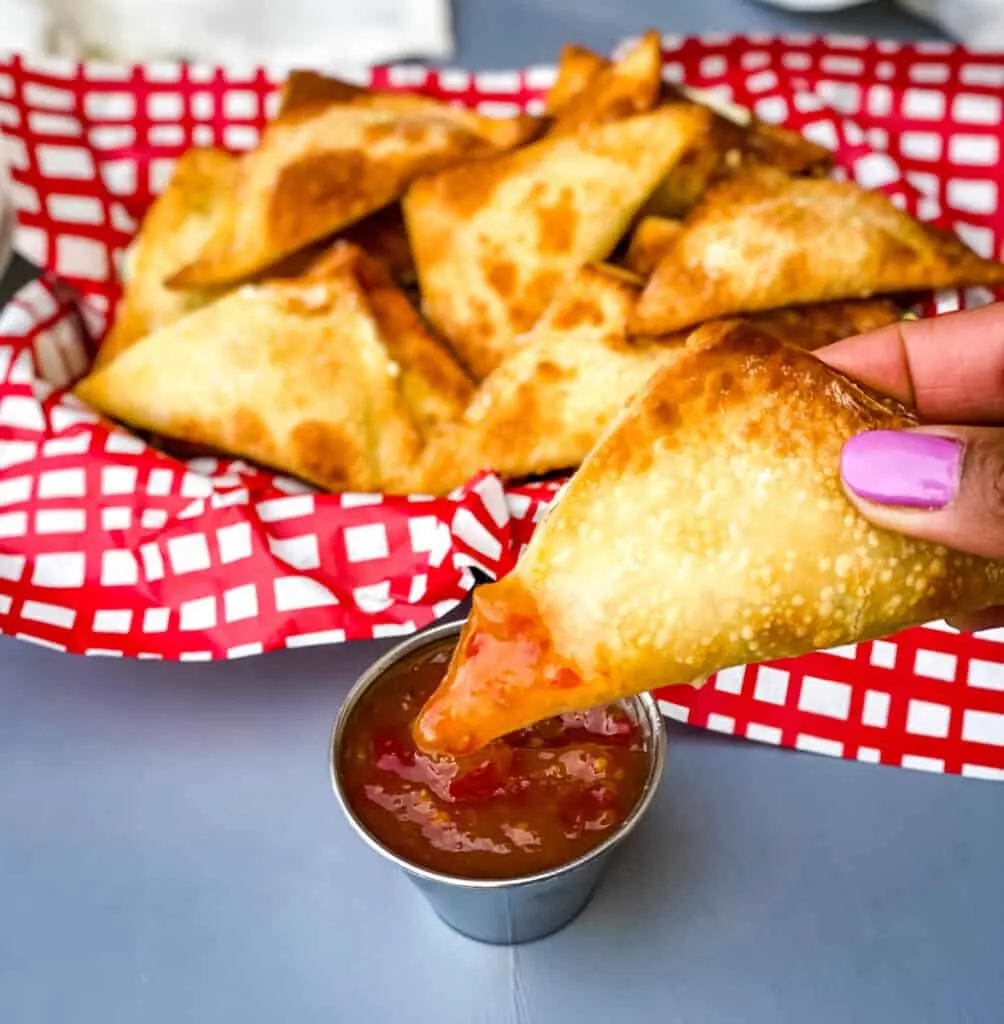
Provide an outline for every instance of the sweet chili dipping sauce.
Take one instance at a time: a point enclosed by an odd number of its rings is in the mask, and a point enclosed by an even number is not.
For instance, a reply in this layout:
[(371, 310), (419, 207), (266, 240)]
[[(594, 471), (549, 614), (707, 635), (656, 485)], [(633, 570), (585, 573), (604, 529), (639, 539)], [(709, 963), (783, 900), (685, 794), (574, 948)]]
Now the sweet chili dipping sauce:
[(631, 814), (645, 787), (650, 765), (644, 732), (625, 709), (616, 705), (555, 717), (497, 740), (473, 754), (461, 757), (427, 755), (418, 750), (412, 738), (412, 723), (424, 703), (443, 678), (456, 641), (447, 640), (418, 651), (401, 661), (361, 697), (347, 722), (339, 765), (344, 791), (354, 813), (369, 832), (386, 847), (417, 866), (468, 879), (518, 878), (569, 863), (601, 843)]

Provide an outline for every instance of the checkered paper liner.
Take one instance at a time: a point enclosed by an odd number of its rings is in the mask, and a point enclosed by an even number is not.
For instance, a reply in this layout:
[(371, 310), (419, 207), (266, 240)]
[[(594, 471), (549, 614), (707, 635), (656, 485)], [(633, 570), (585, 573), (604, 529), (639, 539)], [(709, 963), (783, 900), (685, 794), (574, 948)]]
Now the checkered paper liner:
[[(94, 415), (61, 390), (84, 371), (118, 294), (115, 269), (145, 209), (167, 180), (175, 157), (190, 144), (251, 147), (277, 103), (275, 84), (265, 71), (154, 65), (130, 68), (10, 59), (0, 63), (0, 116), (19, 221), (17, 247), (47, 270), (0, 314), (0, 632), (68, 652), (188, 660), (233, 658), (286, 647), (408, 634), (454, 609), (474, 584), (474, 566), (495, 577), (510, 569), (558, 489), (554, 482), (508, 487), (485, 473), (447, 498), (316, 494), (299, 484), (235, 461), (170, 458)], [(667, 78), (713, 90), (835, 149), (842, 174), (885, 192), (919, 218), (949, 226), (980, 254), (1002, 255), (1004, 208), (1000, 198), (1004, 57), (943, 44), (905, 45), (851, 38), (750, 37), (665, 38)], [(937, 623), (882, 640), (775, 663), (723, 670), (705, 688), (669, 687), (658, 694), (667, 715), (720, 732), (839, 757), (984, 778), (1004, 778), (1004, 630), (964, 637)], [(403, 66), (373, 70), (370, 83), (388, 89), (415, 89), (496, 114), (538, 110), (554, 69), (478, 73)], [(943, 292), (921, 303), (928, 314), (985, 302), (991, 295)]]

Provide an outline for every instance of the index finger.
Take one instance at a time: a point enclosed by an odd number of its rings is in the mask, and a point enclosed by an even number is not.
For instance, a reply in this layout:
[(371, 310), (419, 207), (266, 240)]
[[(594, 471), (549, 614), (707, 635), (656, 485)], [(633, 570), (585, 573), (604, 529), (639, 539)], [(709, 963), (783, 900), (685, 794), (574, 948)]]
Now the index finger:
[(923, 420), (964, 424), (998, 423), (1004, 420), (1004, 302), (989, 306), (927, 319), (901, 322), (819, 349), (815, 354), (830, 365), (875, 390), (895, 398), (915, 408)]

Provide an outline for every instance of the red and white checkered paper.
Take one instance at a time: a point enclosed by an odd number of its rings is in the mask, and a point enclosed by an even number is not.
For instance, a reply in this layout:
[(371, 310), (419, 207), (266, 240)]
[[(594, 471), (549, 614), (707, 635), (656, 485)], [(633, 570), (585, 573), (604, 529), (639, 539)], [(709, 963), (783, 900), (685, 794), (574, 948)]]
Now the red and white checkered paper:
[[(0, 64), (0, 120), (11, 163), (20, 250), (48, 270), (0, 314), (0, 632), (70, 652), (191, 660), (237, 657), (279, 648), (409, 633), (446, 614), (473, 585), (472, 565), (497, 576), (509, 570), (556, 490), (551, 483), (508, 488), (485, 474), (447, 499), (315, 494), (299, 484), (234, 462), (174, 460), (96, 417), (60, 390), (82, 373), (118, 294), (115, 268), (143, 212), (168, 178), (174, 158), (190, 144), (251, 147), (276, 103), (275, 83), (265, 72), (155, 65), (134, 68), (13, 60)], [(720, 92), (835, 149), (843, 170), (865, 186), (883, 189), (921, 219), (942, 221), (982, 254), (1003, 255), (1004, 203), (1000, 201), (1004, 54), (971, 53), (957, 46), (790, 36), (665, 39), (666, 77)], [(771, 664), (723, 671), (703, 690), (677, 686), (659, 693), (666, 714), (716, 731), (835, 756), (984, 778), (1004, 779), (1004, 629), (971, 638), (934, 623), (885, 640)], [(477, 73), (398, 67), (372, 71), (373, 85), (418, 90), (497, 114), (538, 108), (554, 69)], [(987, 293), (931, 296), (926, 313), (987, 301)]]

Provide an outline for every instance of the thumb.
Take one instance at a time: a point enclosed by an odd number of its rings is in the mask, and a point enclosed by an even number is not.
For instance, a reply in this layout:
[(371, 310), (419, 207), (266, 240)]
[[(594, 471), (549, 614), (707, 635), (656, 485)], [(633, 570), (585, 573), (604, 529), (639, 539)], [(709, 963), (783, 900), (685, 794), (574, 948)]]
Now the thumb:
[(898, 431), (871, 431), (853, 437), (844, 445), (841, 462), (841, 476), (846, 491), (859, 510), (876, 525), (986, 558), (1004, 559), (1004, 428), (947, 426)]

